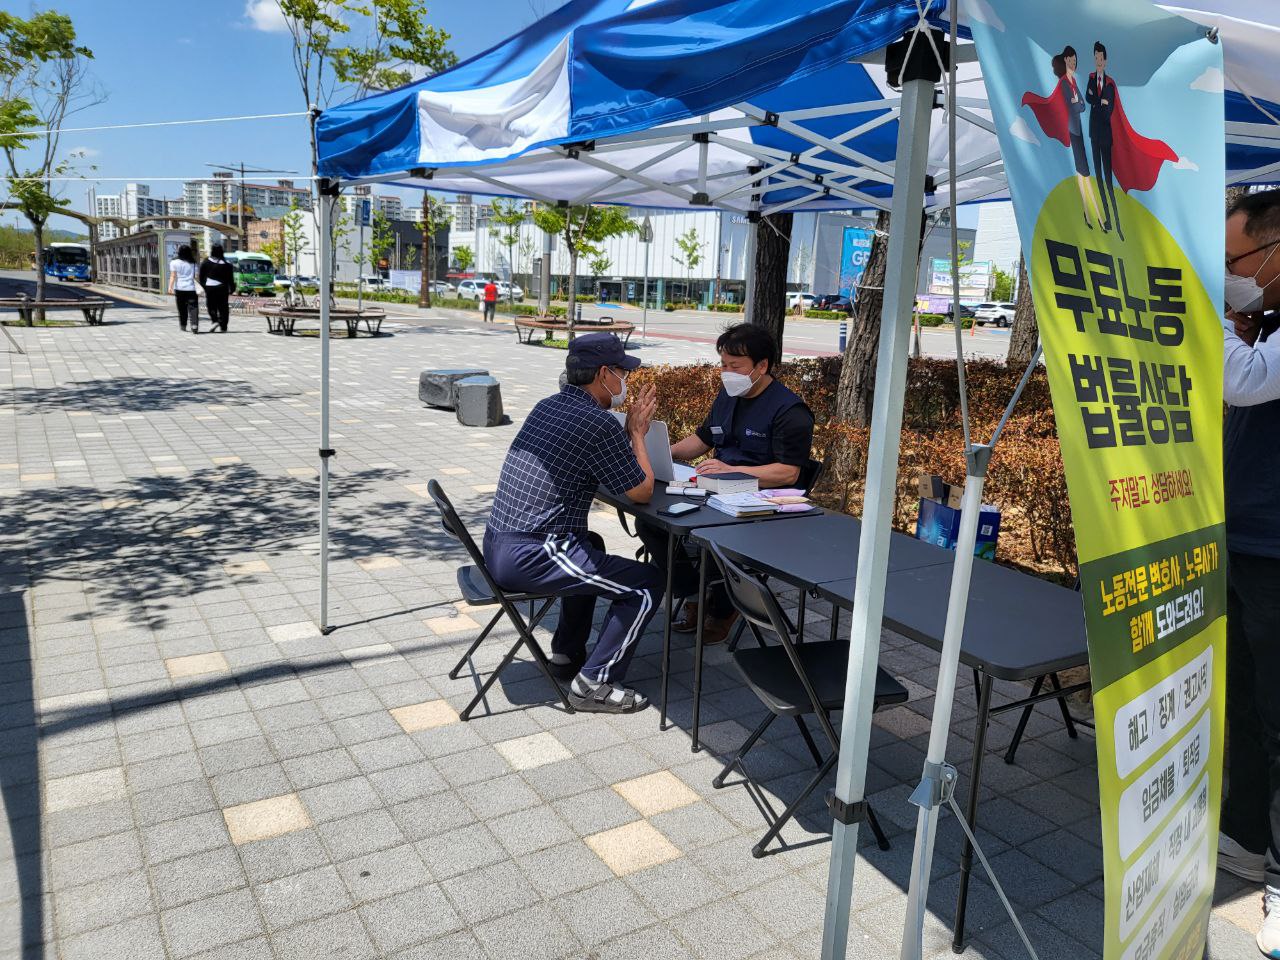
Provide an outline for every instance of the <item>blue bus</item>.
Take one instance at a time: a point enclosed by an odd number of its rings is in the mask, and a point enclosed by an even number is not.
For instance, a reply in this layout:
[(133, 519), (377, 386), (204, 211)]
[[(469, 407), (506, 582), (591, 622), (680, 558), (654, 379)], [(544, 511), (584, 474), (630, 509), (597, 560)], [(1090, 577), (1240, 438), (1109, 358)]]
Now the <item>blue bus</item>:
[(44, 268), (46, 277), (55, 279), (89, 281), (90, 275), (89, 249), (87, 245), (75, 243), (51, 243), (44, 249)]

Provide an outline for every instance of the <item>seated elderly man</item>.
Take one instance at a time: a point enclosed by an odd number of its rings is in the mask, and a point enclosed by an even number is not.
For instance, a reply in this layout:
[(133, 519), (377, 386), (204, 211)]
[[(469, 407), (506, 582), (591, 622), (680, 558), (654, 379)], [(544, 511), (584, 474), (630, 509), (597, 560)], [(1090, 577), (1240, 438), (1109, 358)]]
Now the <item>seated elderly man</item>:
[[(624, 404), (628, 373), (640, 365), (611, 333), (579, 335), (568, 348), (566, 385), (534, 406), (513, 442), (503, 465), (484, 539), (484, 557), (491, 572), (503, 589), (561, 595), (561, 615), (552, 640), (552, 673), (571, 682), (568, 697), (575, 710), (627, 714), (647, 707), (647, 698), (621, 684), (640, 638), (657, 609), (662, 580), (654, 566), (605, 553), (603, 539), (587, 530), (588, 510), (598, 487), (645, 504), (653, 496), (654, 478), (644, 440), (655, 405), (655, 390), (650, 384), (631, 401), (624, 426), (608, 411)], [(586, 651), (596, 597), (610, 597), (610, 605), (592, 652)]]

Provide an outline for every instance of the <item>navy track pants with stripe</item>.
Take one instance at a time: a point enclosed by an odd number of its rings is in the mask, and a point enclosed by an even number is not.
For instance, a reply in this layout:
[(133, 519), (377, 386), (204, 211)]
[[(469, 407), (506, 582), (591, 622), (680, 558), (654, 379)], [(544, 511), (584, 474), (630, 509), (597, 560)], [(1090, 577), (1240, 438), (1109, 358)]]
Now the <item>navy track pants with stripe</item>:
[[(492, 576), (505, 590), (556, 594), (562, 597), (559, 622), (552, 639), (552, 651), (586, 663), (581, 672), (595, 682), (621, 683), (643, 632), (657, 611), (662, 592), (661, 577), (655, 566), (605, 553), (603, 540), (595, 533), (542, 535), (485, 533), (483, 554)], [(611, 599), (595, 646), (588, 658), (586, 651), (597, 596)]]

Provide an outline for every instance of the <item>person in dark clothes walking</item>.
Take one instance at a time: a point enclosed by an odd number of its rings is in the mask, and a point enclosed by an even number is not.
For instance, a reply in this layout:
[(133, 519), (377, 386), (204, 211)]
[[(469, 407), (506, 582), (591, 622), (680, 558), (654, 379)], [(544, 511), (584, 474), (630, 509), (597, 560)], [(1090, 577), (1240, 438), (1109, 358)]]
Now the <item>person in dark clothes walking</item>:
[(210, 318), (212, 330), (227, 333), (229, 318), (229, 296), (235, 292), (234, 269), (224, 258), (224, 249), (219, 243), (211, 246), (210, 256), (199, 265), (198, 281), (204, 290), (207, 310)]
[[(653, 386), (641, 390), (631, 403), (623, 425), (609, 411), (625, 400), (627, 373), (640, 365), (610, 332), (578, 336), (570, 346), (566, 363), (568, 383), (556, 394), (537, 403), (514, 439), (504, 462), (484, 538), (484, 560), (503, 589), (561, 595), (561, 615), (552, 639), (551, 673), (571, 682), (567, 698), (576, 710), (627, 714), (647, 707), (648, 698), (621, 685), (641, 637), (657, 609), (663, 582), (654, 566), (605, 553), (603, 539), (587, 530), (587, 515), (597, 489), (603, 488), (639, 503), (648, 503), (655, 487), (644, 439), (656, 404)], [(610, 604), (592, 652), (586, 650), (597, 596), (609, 597)]]
[(198, 334), (198, 312), (197, 267), (191, 247), (183, 243), (178, 249), (174, 258), (169, 264), (169, 275), (168, 292), (174, 296), (181, 330), (187, 331), (189, 323), (192, 334)]

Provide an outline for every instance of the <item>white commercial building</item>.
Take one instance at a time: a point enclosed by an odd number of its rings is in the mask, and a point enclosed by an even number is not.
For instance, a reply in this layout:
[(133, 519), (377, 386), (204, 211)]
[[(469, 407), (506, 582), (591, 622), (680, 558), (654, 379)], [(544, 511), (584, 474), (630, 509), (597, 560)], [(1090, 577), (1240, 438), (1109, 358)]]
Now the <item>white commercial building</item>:
[[(138, 221), (146, 218), (164, 216), (168, 211), (168, 200), (150, 197), (150, 188), (147, 184), (128, 183), (121, 194), (103, 195), (91, 193), (94, 215), (101, 217), (112, 216)], [(99, 239), (112, 239), (127, 232), (117, 225), (112, 223), (102, 223), (98, 230)], [(138, 227), (145, 228), (152, 225), (143, 223)]]
[[(234, 223), (238, 217), (241, 200), (241, 183), (232, 173), (217, 172), (209, 179), (187, 181), (183, 184), (182, 215)], [(307, 210), (311, 210), (311, 192), (308, 188), (294, 186), (291, 180), (280, 180), (273, 184), (244, 183), (243, 190), (246, 219), (276, 219), (287, 213), (292, 205)], [(223, 234), (206, 227), (193, 228), (193, 234), (198, 235), (202, 249), (207, 251), (212, 243), (223, 242)]]

